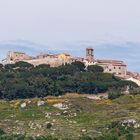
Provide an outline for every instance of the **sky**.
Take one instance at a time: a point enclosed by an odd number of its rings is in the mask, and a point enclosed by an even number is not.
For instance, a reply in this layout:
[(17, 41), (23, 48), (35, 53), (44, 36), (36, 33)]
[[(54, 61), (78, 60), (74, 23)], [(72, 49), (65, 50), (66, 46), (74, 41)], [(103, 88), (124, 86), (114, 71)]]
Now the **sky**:
[[(28, 40), (36, 43), (41, 44), (48, 46), (53, 49), (64, 49), (69, 46), (71, 46), (67, 44), (76, 44), (80, 42), (84, 42), (85, 44), (89, 44), (94, 46), (98, 46), (103, 43), (110, 43), (114, 44), (119, 42), (120, 43), (129, 42), (140, 43), (140, 0), (0, 0), (0, 41), (24, 40)], [(33, 47), (38, 47), (37, 45)]]
[(67, 42), (87, 41), (91, 42), (112, 41), (110, 40), (117, 41), (139, 41), (140, 31), (140, 7), (139, 9), (140, 1), (138, 0), (0, 0), (0, 40), (11, 40), (22, 39), (34, 41), (38, 43), (49, 44), (49, 45)]

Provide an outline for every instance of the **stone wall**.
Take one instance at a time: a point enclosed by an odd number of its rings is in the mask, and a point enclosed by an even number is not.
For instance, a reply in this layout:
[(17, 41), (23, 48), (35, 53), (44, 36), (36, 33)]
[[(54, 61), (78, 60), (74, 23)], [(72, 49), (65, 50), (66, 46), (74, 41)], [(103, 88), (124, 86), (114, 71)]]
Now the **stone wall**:
[(38, 59), (26, 60), (22, 60), (24, 61), (34, 65), (35, 66), (43, 64), (48, 64), (52, 67), (57, 67), (61, 65), (70, 64), (73, 62), (73, 59), (68, 59), (54, 58), (41, 58), (43, 59)]

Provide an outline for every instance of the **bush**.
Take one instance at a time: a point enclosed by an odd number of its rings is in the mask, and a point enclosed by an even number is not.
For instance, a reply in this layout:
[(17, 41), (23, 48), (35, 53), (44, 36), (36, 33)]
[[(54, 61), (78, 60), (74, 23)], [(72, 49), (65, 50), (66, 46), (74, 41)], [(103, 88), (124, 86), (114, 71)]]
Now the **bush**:
[(126, 135), (126, 140), (133, 140), (134, 139), (133, 134), (130, 133)]
[(138, 88), (134, 88), (130, 90), (130, 94), (135, 95), (140, 94), (140, 87), (136, 87)]
[(93, 140), (91, 137), (87, 136), (83, 136), (78, 139), (80, 140)]
[(5, 133), (1, 128), (0, 131), (0, 136), (5, 134)]
[(51, 122), (50, 124), (49, 122), (46, 127), (48, 128), (46, 129), (50, 129), (52, 126)]
[(104, 70), (101, 66), (95, 65), (91, 65), (87, 67), (87, 69), (89, 72), (100, 73), (101, 71), (101, 74)]
[(108, 98), (112, 100), (113, 99), (119, 98), (119, 97), (123, 95), (121, 91), (120, 90), (116, 91), (114, 90), (112, 90), (108, 92)]
[(109, 132), (104, 135), (102, 140), (119, 140), (119, 138), (116, 134)]

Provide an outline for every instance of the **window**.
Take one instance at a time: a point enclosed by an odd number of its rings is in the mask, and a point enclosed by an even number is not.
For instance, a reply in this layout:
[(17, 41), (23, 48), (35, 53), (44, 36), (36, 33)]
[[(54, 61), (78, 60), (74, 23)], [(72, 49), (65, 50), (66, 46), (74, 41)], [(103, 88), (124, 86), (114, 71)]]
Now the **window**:
[(121, 69), (121, 67), (118, 68)]
[(116, 69), (116, 67), (113, 68)]
[(109, 71), (112, 71), (110, 68)]

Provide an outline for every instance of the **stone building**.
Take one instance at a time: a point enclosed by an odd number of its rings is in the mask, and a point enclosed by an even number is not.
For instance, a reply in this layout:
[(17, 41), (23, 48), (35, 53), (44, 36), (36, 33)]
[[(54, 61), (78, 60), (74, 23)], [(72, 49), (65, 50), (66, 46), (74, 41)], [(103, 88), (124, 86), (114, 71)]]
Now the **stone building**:
[(3, 64), (13, 64), (19, 61), (24, 61), (34, 65), (35, 66), (42, 64), (48, 64), (52, 67), (56, 67), (61, 65), (70, 64), (73, 62), (78, 61), (84, 62), (86, 66), (91, 65), (98, 65), (103, 67), (104, 71), (104, 72), (109, 73), (113, 73), (118, 76), (123, 77), (125, 77), (127, 73), (126, 66), (123, 61), (115, 60), (103, 60), (95, 59), (94, 54), (94, 49), (92, 47), (88, 47), (86, 50), (86, 56), (85, 58), (77, 57), (71, 57), (71, 55), (65, 53), (59, 54), (40, 54), (36, 56), (33, 57), (26, 54), (27, 53), (19, 52), (8, 52), (6, 59), (3, 62)]
[(5, 61), (4, 59), (3, 62), (5, 64), (12, 64), (19, 61), (24, 60), (28, 60), (32, 59), (32, 57), (27, 55), (28, 54), (26, 54), (22, 52), (15, 52), (9, 51), (7, 54)]
[(103, 60), (95, 59), (94, 54), (94, 49), (90, 47), (86, 49), (86, 59), (84, 61), (85, 65), (98, 65), (102, 67), (103, 67), (105, 73), (112, 73), (120, 77), (126, 77), (127, 71), (126, 66), (127, 65), (123, 63), (125, 62), (118, 60)]
[(113, 73), (118, 76), (122, 76), (122, 77), (126, 76), (126, 66), (123, 61), (115, 60), (98, 60), (97, 58), (96, 63), (96, 64), (102, 66), (104, 68), (104, 72), (109, 73)]
[(60, 54), (59, 53), (58, 58), (63, 59), (70, 59), (71, 58), (70, 54), (62, 53), (64, 54)]
[(15, 52), (9, 51), (11, 52), (8, 52), (6, 59), (4, 59), (2, 63), (5, 65), (8, 64), (13, 64), (17, 62), (22, 61), (27, 62), (34, 65), (35, 66), (43, 64), (48, 64), (52, 67), (56, 67), (62, 65), (69, 64), (75, 61), (77, 61), (68, 54), (62, 53), (64, 54), (40, 54), (34, 57), (33, 57), (21, 52)]

